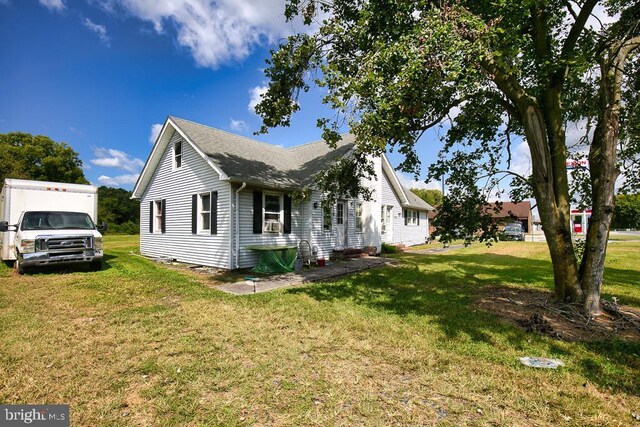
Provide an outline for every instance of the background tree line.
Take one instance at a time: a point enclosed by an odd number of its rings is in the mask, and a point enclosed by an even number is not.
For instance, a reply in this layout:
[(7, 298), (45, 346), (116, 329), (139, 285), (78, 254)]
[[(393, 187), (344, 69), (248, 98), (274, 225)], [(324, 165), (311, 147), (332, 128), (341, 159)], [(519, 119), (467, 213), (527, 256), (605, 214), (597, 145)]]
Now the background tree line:
[[(4, 184), (4, 179), (8, 178), (83, 184), (90, 184), (83, 174), (82, 163), (78, 154), (67, 144), (63, 142), (55, 142), (46, 136), (17, 132), (13, 132), (5, 134), (0, 134), (0, 189)], [(137, 234), (139, 230), (139, 202), (131, 199), (131, 192), (120, 188), (113, 188), (102, 186), (98, 188), (98, 222), (107, 222), (109, 226), (108, 233), (117, 234)]]

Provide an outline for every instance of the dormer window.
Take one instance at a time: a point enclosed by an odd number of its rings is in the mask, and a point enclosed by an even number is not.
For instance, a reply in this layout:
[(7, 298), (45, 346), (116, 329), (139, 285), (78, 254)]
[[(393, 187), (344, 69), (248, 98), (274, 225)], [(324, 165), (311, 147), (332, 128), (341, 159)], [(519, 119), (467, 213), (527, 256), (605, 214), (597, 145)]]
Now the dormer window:
[(174, 170), (178, 170), (181, 168), (182, 164), (182, 140), (181, 142), (180, 140), (175, 142), (173, 148), (173, 152), (174, 156), (173, 157), (174, 161), (173, 162)]

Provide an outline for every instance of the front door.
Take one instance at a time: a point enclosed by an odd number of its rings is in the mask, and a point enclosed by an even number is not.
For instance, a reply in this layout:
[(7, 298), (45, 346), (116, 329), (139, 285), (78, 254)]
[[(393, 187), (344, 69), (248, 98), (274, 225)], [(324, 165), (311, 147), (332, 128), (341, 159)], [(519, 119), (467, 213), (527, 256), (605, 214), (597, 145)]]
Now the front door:
[(386, 236), (387, 242), (391, 243), (394, 241), (393, 238), (393, 206), (388, 206), (387, 204), (385, 211), (386, 219), (385, 217), (386, 228)]
[(381, 236), (382, 242), (387, 243), (393, 243), (393, 206), (385, 205), (381, 205)]
[(335, 221), (334, 232), (335, 244), (337, 248), (341, 248), (345, 247), (345, 229), (346, 207), (345, 202), (337, 202), (336, 207), (336, 216)]

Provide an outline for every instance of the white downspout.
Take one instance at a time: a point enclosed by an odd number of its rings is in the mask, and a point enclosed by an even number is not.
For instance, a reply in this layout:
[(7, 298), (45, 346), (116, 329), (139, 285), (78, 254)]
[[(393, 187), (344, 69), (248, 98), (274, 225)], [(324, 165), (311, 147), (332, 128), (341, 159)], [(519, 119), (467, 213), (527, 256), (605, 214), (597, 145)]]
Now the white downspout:
[(237, 190), (235, 195), (236, 199), (235, 214), (236, 218), (235, 219), (235, 238), (236, 242), (235, 247), (235, 268), (238, 269), (239, 267), (239, 254), (240, 234), (239, 211), (239, 194), (246, 186), (246, 182), (243, 182), (241, 187)]

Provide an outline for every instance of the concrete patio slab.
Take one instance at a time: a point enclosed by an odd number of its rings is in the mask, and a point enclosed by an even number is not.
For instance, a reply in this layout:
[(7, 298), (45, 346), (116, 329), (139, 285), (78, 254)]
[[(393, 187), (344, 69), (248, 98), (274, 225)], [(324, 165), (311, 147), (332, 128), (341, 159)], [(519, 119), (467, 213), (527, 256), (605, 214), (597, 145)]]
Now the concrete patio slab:
[(311, 282), (320, 281), (345, 275), (397, 262), (397, 260), (380, 257), (366, 257), (346, 260), (332, 263), (324, 267), (313, 267), (309, 269), (305, 269), (299, 273), (290, 273), (274, 276), (262, 277), (254, 281), (248, 280), (217, 286), (216, 289), (232, 294), (239, 295), (245, 295), (269, 291), (277, 289), (299, 285)]

